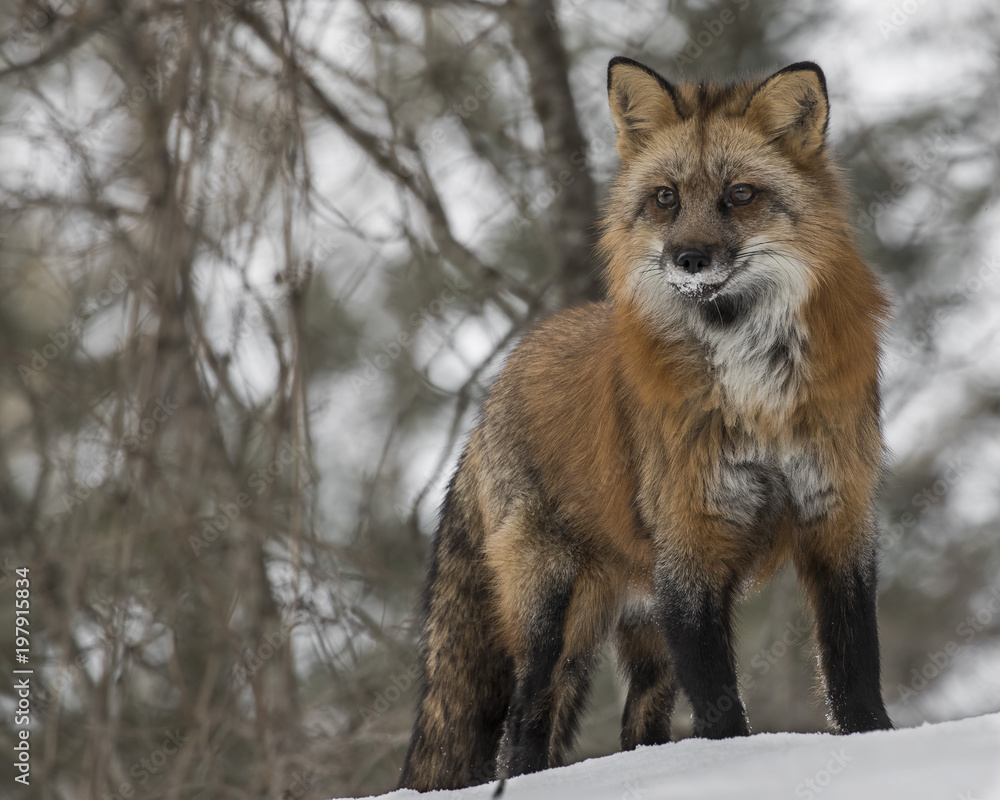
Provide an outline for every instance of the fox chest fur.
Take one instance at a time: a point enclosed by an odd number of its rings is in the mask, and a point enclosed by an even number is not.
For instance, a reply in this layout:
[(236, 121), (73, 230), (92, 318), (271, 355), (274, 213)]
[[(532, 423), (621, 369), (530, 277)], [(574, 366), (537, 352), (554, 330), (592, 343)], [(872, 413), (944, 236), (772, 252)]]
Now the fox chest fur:
[[(779, 298), (770, 298), (739, 316), (720, 318), (715, 309), (707, 310), (692, 336), (705, 376), (702, 402), (710, 406), (702, 415), (692, 414), (690, 438), (692, 447), (717, 454), (713, 466), (705, 470), (702, 502), (706, 513), (724, 519), (731, 527), (766, 535), (782, 515), (789, 511), (801, 522), (810, 522), (829, 512), (837, 496), (825, 458), (811, 446), (806, 431), (807, 420), (798, 407), (807, 402), (810, 371), (807, 348), (808, 335), (799, 313), (785, 306)], [(673, 458), (683, 458), (683, 453), (674, 453)]]
[(830, 456), (817, 450), (809, 433), (809, 417), (800, 407), (809, 402), (808, 387), (811, 373), (806, 344), (809, 335), (797, 314), (785, 319), (762, 310), (743, 324), (735, 320), (723, 330), (716, 324), (706, 331), (705, 366), (710, 381), (707, 393), (715, 407), (705, 412), (706, 418), (694, 421), (693, 438), (706, 438), (695, 446), (718, 453), (714, 469), (706, 471), (703, 502), (707, 513), (719, 515), (735, 528), (754, 529), (763, 524), (771, 527), (785, 513), (791, 513), (799, 523), (815, 522), (831, 512), (837, 502), (836, 478)]

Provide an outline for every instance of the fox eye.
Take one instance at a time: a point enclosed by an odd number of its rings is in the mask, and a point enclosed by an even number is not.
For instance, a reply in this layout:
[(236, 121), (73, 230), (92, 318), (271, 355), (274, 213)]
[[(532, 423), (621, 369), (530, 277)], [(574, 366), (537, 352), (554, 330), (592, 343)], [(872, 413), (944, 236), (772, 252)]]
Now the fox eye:
[(730, 206), (747, 204), (753, 200), (756, 194), (756, 189), (752, 186), (748, 184), (737, 184), (728, 188), (725, 193), (725, 202)]
[(677, 195), (674, 189), (664, 186), (655, 188), (655, 201), (658, 207), (666, 209), (674, 208), (677, 204)]

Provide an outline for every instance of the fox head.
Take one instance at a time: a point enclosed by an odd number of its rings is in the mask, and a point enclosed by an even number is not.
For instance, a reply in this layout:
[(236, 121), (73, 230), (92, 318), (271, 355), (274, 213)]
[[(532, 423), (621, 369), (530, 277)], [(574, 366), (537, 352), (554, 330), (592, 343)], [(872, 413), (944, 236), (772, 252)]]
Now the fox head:
[(619, 56), (609, 63), (608, 91), (622, 165), (608, 201), (601, 247), (607, 256), (610, 293), (617, 302), (633, 305), (659, 328), (677, 331), (685, 321), (699, 325), (725, 326), (741, 316), (766, 306), (773, 313), (794, 314), (819, 282), (836, 252), (854, 252), (843, 209), (845, 195), (836, 169), (827, 156), (826, 137), (829, 107), (824, 74), (814, 63), (796, 63), (764, 79), (726, 85), (706, 83), (674, 85), (643, 64)]

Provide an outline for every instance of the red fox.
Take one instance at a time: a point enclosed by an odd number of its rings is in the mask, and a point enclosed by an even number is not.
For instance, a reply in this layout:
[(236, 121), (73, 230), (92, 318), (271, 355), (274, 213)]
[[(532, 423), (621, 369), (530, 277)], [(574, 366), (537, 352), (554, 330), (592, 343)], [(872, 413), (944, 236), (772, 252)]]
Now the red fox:
[(796, 63), (760, 81), (674, 85), (643, 64), (619, 56), (609, 63), (608, 90), (622, 166), (608, 199), (600, 248), (607, 260), (608, 300), (556, 313), (525, 335), (491, 390), (450, 484), (432, 549), (423, 603), (423, 687), (400, 785), (420, 790), (456, 788), (560, 765), (573, 741), (598, 649), (611, 637), (629, 686), (621, 728), (621, 748), (666, 743), (677, 689), (691, 700), (694, 735), (716, 739), (750, 734), (733, 651), (733, 606), (741, 595), (791, 560), (811, 606), (827, 703), (836, 728), (843, 733), (892, 728), (881, 694), (876, 607), (876, 492), (883, 470), (879, 377), (880, 337), (889, 309), (879, 282), (857, 252), (845, 214), (846, 194), (826, 144), (828, 101), (824, 74), (814, 63)]

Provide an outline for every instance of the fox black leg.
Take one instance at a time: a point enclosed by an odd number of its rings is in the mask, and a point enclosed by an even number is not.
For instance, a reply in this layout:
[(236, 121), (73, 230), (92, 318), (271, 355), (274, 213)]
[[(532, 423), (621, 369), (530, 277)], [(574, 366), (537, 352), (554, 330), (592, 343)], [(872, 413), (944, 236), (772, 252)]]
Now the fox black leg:
[(668, 579), (661, 582), (660, 598), (666, 635), (677, 681), (690, 700), (693, 710), (695, 736), (713, 739), (719, 739), (749, 735), (749, 730), (745, 707), (739, 695), (732, 638), (732, 589), (716, 592), (704, 587), (679, 586)]
[(549, 594), (540, 612), (533, 620), (529, 630), (526, 658), (518, 666), (517, 682), (511, 704), (509, 724), (510, 748), (510, 776), (535, 772), (549, 767), (549, 750), (554, 718), (554, 695), (551, 684), (563, 648), (563, 635), (572, 589), (570, 585)]
[(565, 657), (556, 669), (552, 679), (553, 721), (549, 760), (549, 767), (563, 765), (578, 732), (580, 716), (586, 704), (596, 660), (593, 653), (584, 653), (569, 657)]
[(850, 733), (892, 728), (881, 693), (880, 680), (880, 661), (877, 622), (877, 566), (875, 557), (857, 561), (844, 568), (836, 569), (814, 555), (802, 555), (796, 562), (799, 575), (809, 597), (815, 617), (816, 636), (829, 706), (838, 729), (843, 733)]
[(616, 646), (622, 671), (628, 676), (629, 689), (622, 718), (621, 747), (623, 751), (631, 750), (640, 745), (657, 745), (670, 741), (670, 720), (676, 695), (671, 662), (662, 628), (650, 621), (625, 618), (619, 625), (616, 640)]

